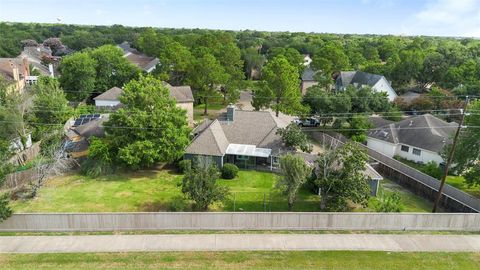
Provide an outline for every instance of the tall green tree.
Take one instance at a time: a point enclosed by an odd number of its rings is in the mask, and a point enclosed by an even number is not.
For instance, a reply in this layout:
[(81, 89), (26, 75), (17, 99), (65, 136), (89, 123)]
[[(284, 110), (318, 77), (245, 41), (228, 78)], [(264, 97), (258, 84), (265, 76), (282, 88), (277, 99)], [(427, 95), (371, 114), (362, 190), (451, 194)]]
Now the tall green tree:
[(338, 211), (348, 211), (348, 202), (360, 204), (367, 204), (370, 192), (368, 182), (364, 172), (368, 156), (363, 149), (355, 143), (348, 143), (340, 147), (330, 145), (324, 153), (320, 154), (316, 162), (317, 166), (315, 183), (320, 188), (321, 201), (320, 206), (321, 210)]
[(9, 205), (9, 194), (7, 193), (2, 193), (4, 194), (0, 194), (0, 223), (2, 222), (8, 218), (13, 214), (13, 211)]
[(301, 128), (292, 122), (291, 124), (284, 128), (279, 128), (276, 133), (277, 134), (281, 136), (284, 143), (287, 147), (299, 148), (304, 152), (308, 152), (308, 153), (312, 152), (313, 148), (313, 147), (309, 142), (308, 138), (304, 132), (302, 132)]
[(287, 59), (282, 56), (278, 56), (271, 60), (263, 69), (262, 83), (260, 88), (255, 91), (252, 104), (258, 110), (262, 108), (270, 108), (275, 111), (277, 118), (280, 112), (287, 114), (292, 114), (304, 111), (304, 109), (301, 103), (301, 94), (299, 86), (298, 71), (294, 66), (290, 65)]
[(225, 84), (229, 80), (229, 75), (225, 71), (225, 70), (216, 58), (211, 54), (207, 53), (204, 55), (194, 60), (192, 65), (190, 66), (187, 77), (187, 81), (197, 92), (196, 94), (198, 99), (203, 100), (204, 104), (204, 115), (208, 115), (208, 111), (209, 99), (217, 94), (220, 86)]
[(42, 123), (43, 124), (36, 127), (38, 136), (43, 133), (58, 129), (59, 126), (54, 125), (63, 125), (73, 113), (72, 109), (68, 105), (68, 101), (63, 90), (60, 87), (59, 82), (55, 79), (48, 77), (41, 77), (34, 89), (35, 93), (33, 105), (33, 112), (34, 122)]
[(307, 181), (307, 177), (311, 176), (312, 172), (312, 168), (310, 168), (302, 157), (290, 154), (286, 154), (280, 158), (280, 163), (281, 175), (277, 184), (277, 185), (287, 196), (288, 200), (288, 207), (289, 211), (292, 211), (299, 190), (303, 184)]
[(124, 107), (110, 115), (109, 121), (105, 124), (106, 133), (110, 146), (112, 157), (122, 166), (134, 169), (147, 168), (158, 162), (172, 162), (180, 158), (189, 142), (189, 129), (187, 125), (187, 119), (186, 112), (176, 106), (175, 100), (170, 97), (170, 93), (160, 80), (149, 76), (134, 80), (126, 84), (120, 100)]
[(65, 91), (69, 100), (78, 101), (84, 100), (90, 96), (95, 89), (96, 75), (96, 70), (97, 62), (86, 52), (81, 52), (73, 54), (62, 59), (59, 69), (61, 73), (60, 79), (59, 79), (61, 86)]
[(209, 205), (213, 203), (225, 200), (228, 195), (229, 191), (227, 187), (219, 186), (217, 182), (220, 176), (219, 171), (215, 164), (213, 164), (211, 160), (203, 159), (198, 159), (188, 168), (186, 170), (182, 183), (182, 191), (187, 197), (195, 202), (196, 208), (203, 211), (207, 210)]
[(123, 51), (119, 48), (113, 45), (105, 45), (95, 49), (88, 54), (95, 60), (96, 66), (95, 91), (103, 92), (113, 87), (121, 87), (129, 81), (137, 77), (140, 72), (138, 68), (129, 62), (123, 55)]
[[(455, 170), (461, 173), (465, 176), (466, 183), (472, 186), (479, 186), (480, 184), (480, 133), (480, 129), (475, 127), (480, 126), (480, 117), (475, 113), (465, 116), (465, 124), (466, 128), (461, 131), (454, 157)], [(469, 111), (480, 111), (480, 101), (477, 100), (471, 103), (468, 108)]]

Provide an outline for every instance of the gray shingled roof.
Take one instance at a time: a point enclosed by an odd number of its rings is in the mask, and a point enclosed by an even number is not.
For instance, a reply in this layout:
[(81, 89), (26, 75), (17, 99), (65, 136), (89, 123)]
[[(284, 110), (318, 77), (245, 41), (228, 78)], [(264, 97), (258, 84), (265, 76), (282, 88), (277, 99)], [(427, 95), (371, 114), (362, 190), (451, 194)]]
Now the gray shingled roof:
[(379, 128), (390, 124), (394, 122), (389, 120), (388, 120), (378, 116), (373, 116), (368, 118), (369, 122), (373, 125), (374, 128)]
[(96, 100), (102, 100), (117, 101), (123, 92), (123, 89), (122, 89), (118, 87), (112, 87), (112, 88), (103, 93), (93, 99)]
[(404, 144), (435, 152), (440, 153), (446, 144), (450, 144), (452, 140), (451, 139), (457, 127), (457, 123), (449, 123), (429, 114), (413, 117), (372, 130), (368, 132), (368, 137), (374, 138), (396, 144)]
[(319, 72), (317, 72), (310, 68), (307, 68), (303, 71), (302, 76), (302, 81), (315, 81), (315, 80), (314, 76)]
[(202, 155), (219, 156), (223, 156), (228, 148), (229, 143), (223, 132), (222, 128), (218, 120), (214, 120), (199, 136), (197, 136), (187, 148), (185, 153), (192, 154)]
[[(185, 152), (189, 154), (196, 154), (218, 156), (226, 153), (218, 150), (222, 149), (225, 151), (229, 144), (233, 144), (254, 145), (260, 148), (268, 148), (274, 150), (280, 149), (282, 145), (282, 141), (280, 136), (276, 134), (277, 123), (270, 112), (247, 111), (235, 110), (234, 121), (226, 122), (226, 116), (224, 113), (199, 135), (190, 145)], [(215, 145), (220, 145), (223, 147), (211, 147)], [(224, 137), (226, 141), (226, 147), (225, 144)]]
[(185, 103), (194, 102), (194, 99), (192, 91), (190, 86), (172, 86), (168, 84), (167, 85), (168, 89), (169, 87), (170, 92), (170, 96), (176, 99), (177, 103)]
[(341, 72), (341, 73), (338, 79), (340, 80), (339, 83), (341, 86), (345, 87), (351, 84), (355, 84), (373, 86), (384, 77), (382, 75), (372, 74), (360, 71), (348, 71), (346, 72)]

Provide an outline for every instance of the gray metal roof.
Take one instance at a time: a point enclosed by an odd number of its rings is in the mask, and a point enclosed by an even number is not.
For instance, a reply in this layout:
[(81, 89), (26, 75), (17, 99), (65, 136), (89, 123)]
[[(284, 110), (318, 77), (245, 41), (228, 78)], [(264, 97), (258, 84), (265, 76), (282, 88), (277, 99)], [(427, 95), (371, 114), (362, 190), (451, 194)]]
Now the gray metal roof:
[(449, 123), (429, 114), (419, 116), (413, 117), (375, 129), (369, 131), (367, 136), (377, 139), (396, 144), (404, 144), (435, 152), (440, 153), (446, 144), (450, 144), (452, 140), (451, 139), (457, 127), (457, 123)]

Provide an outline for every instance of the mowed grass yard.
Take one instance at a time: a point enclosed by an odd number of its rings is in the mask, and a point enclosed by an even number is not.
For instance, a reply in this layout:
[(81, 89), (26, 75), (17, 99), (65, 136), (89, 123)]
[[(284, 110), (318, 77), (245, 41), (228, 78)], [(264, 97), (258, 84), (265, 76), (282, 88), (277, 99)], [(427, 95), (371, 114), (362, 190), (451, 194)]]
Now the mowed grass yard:
[[(16, 201), (11, 204), (16, 213), (27, 212), (120, 212), (143, 211), (170, 211), (172, 202), (182, 196), (181, 189), (182, 175), (168, 170), (159, 170), (130, 173), (120, 173), (113, 175), (94, 179), (77, 174), (64, 176), (51, 179), (41, 189), (38, 197), (32, 200)], [(233, 180), (219, 180), (220, 185), (229, 186), (231, 193), (230, 198), (224, 203), (216, 204), (211, 207), (210, 211), (233, 211), (235, 206), (235, 211), (287, 211), (287, 204), (285, 196), (275, 187), (277, 180), (277, 175), (268, 172), (240, 171), (238, 177)], [(318, 197), (307, 190), (302, 189), (299, 194), (294, 211), (318, 211)], [(186, 211), (190, 210), (192, 206), (187, 206)]]
[(175, 252), (153, 253), (97, 253), (75, 254), (0, 254), (0, 269), (126, 269), (259, 269), (346, 269), (350, 270), (361, 269), (381, 269), (396, 270), (413, 269), (460, 270), (480, 269), (480, 253), (409, 253), (375, 252), (317, 251), (277, 252), (255, 252)]

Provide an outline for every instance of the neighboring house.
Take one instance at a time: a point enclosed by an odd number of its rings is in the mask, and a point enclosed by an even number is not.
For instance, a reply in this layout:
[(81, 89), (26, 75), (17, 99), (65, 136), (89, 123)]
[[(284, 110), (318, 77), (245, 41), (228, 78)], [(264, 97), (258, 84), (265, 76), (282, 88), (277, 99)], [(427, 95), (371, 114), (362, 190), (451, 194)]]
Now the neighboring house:
[(310, 65), (313, 61), (309, 54), (303, 54), (304, 61), (303, 65), (306, 67), (309, 67)]
[(420, 163), (426, 163), (433, 161), (440, 165), (444, 161), (441, 155), (445, 146), (451, 143), (451, 138), (459, 124), (446, 122), (429, 114), (423, 115), (409, 118), (396, 123), (392, 123), (381, 127), (370, 130), (367, 135), (367, 146), (372, 149), (390, 157), (398, 156), (408, 160)]
[(25, 87), (27, 83), (27, 78), (29, 78), (30, 74), (28, 59), (24, 58), (16, 57), (18, 58), (0, 58), (0, 75), (6, 80), (9, 85), (8, 90), (12, 92), (22, 92)]
[(404, 94), (399, 96), (398, 98), (402, 101), (408, 104), (410, 104), (416, 100), (417, 99), (421, 97), (421, 94), (415, 92), (409, 91)]
[(250, 169), (254, 169), (258, 167), (270, 168), (272, 171), (277, 165), (279, 155), (284, 151), (281, 137), (276, 134), (278, 128), (286, 127), (273, 116), (271, 112), (251, 111), (244, 111), (236, 110), (235, 106), (231, 105), (227, 107), (227, 112), (221, 115), (220, 118), (209, 123), (208, 127), (202, 127), (203, 130), (193, 140), (186, 150), (184, 159), (193, 159), (198, 156), (212, 158), (220, 168), (226, 163), (232, 163), (241, 168)]
[[(272, 112), (258, 111), (246, 111), (236, 110), (235, 106), (231, 105), (227, 107), (227, 112), (221, 115), (219, 119), (212, 121), (208, 121), (201, 125), (194, 131), (195, 137), (185, 152), (184, 158), (192, 160), (198, 157), (210, 157), (220, 168), (226, 163), (232, 163), (243, 169), (267, 169), (278, 172), (279, 158), (282, 154), (291, 153), (301, 156), (306, 162), (311, 167), (315, 166), (316, 155), (299, 152), (285, 147), (281, 136), (277, 135), (277, 130), (289, 124), (278, 119)], [(372, 195), (376, 195), (382, 177), (368, 164), (365, 174), (369, 179), (369, 184), (371, 187)]]
[[(39, 75), (54, 77), (56, 72), (55, 71), (59, 64), (61, 57), (57, 56), (53, 56), (50, 48), (42, 45), (36, 46), (25, 46), (20, 56), (23, 58), (27, 58), (30, 65), (32, 65), (31, 73), (36, 70), (41, 74)], [(45, 62), (49, 62), (51, 64), (46, 64)]]
[(314, 79), (315, 75), (319, 72), (317, 72), (312, 69), (308, 67), (303, 71), (301, 79), (301, 89), (302, 95), (305, 95), (307, 91), (308, 88), (318, 85), (318, 82)]
[[(164, 85), (170, 90), (170, 96), (176, 100), (177, 106), (185, 110), (186, 109), (189, 126), (193, 126), (193, 107), (194, 99), (192, 91), (190, 86), (172, 86), (164, 81)], [(121, 107), (120, 97), (123, 92), (123, 89), (116, 87), (114, 87), (94, 98), (95, 104), (97, 108), (102, 109), (108, 109), (113, 110), (117, 109)]]
[(134, 48), (132, 48), (128, 42), (123, 42), (122, 44), (118, 45), (124, 52), (124, 57), (131, 63), (135, 65), (145, 72), (147, 73), (151, 73), (156, 67), (159, 63), (159, 59), (155, 57), (151, 57), (144, 54), (140, 52)]
[(379, 116), (372, 116), (368, 118), (369, 123), (372, 125), (372, 128), (378, 128), (389, 125), (390, 124), (394, 123), (394, 121), (391, 121), (383, 118)]
[(109, 120), (109, 114), (94, 114), (90, 115), (81, 115), (79, 118), (75, 119), (66, 132), (67, 141), (66, 146), (66, 150), (72, 158), (79, 158), (86, 157), (88, 153), (88, 149), (91, 137), (98, 137), (100, 138), (105, 136), (104, 123)]
[(191, 87), (189, 86), (172, 86), (165, 82), (163, 83), (169, 88), (171, 97), (175, 98), (178, 107), (182, 108), (182, 109), (186, 110), (189, 126), (193, 126), (194, 120), (193, 116), (194, 110), (194, 99)]
[(349, 71), (345, 72), (341, 72), (336, 81), (336, 91), (343, 91), (350, 85), (354, 85), (356, 88), (360, 88), (368, 86), (372, 88), (375, 92), (383, 92), (387, 94), (389, 101), (394, 101), (397, 96), (396, 92), (392, 87), (390, 83), (384, 76), (380, 75), (367, 73), (360, 71)]
[(109, 108), (114, 109), (118, 108), (121, 103), (120, 102), (120, 97), (124, 90), (118, 87), (114, 87), (94, 98), (96, 108)]

